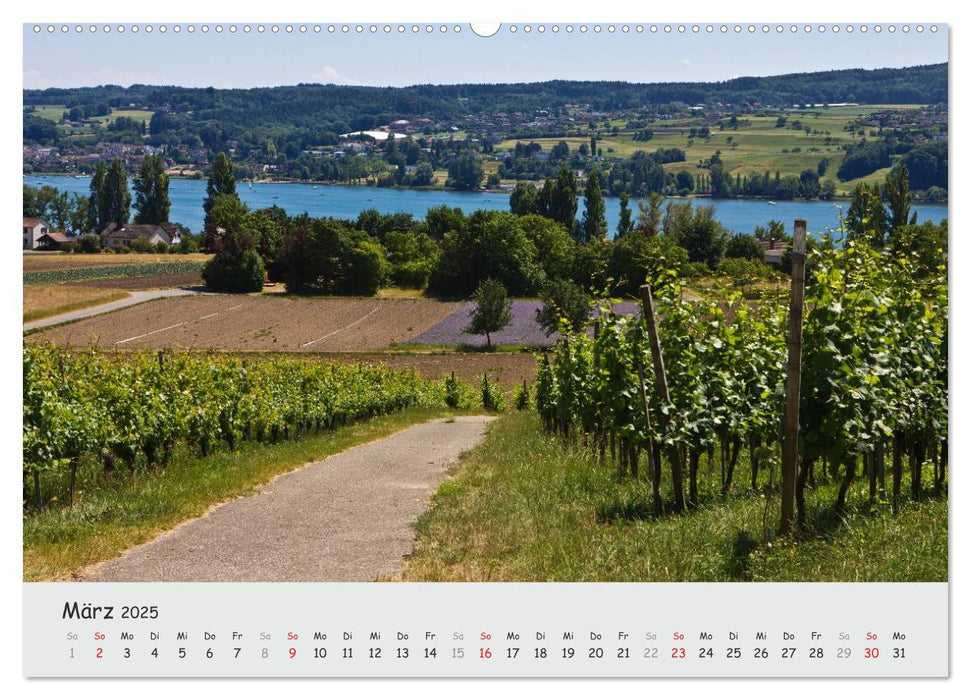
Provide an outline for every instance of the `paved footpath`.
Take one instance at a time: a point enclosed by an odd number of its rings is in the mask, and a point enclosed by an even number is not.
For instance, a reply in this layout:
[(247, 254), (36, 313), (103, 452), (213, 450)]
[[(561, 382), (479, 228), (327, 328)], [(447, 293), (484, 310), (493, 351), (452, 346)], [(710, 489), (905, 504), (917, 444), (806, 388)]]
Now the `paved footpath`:
[(403, 568), (402, 558), (413, 550), (415, 520), (426, 509), (429, 498), (461, 454), (482, 441), (490, 416), (467, 416), (425, 422), (378, 441), (359, 446), (276, 478), (258, 494), (228, 502), (204, 516), (173, 529), (149, 543), (132, 548), (118, 558), (87, 570), (87, 581), (221, 581), (234, 582), (277, 581), (367, 581), (397, 573)]
[(70, 322), (128, 307), (133, 305), (160, 298), (189, 295), (202, 293), (195, 290), (186, 288), (174, 289), (134, 291), (129, 292), (130, 296), (125, 298), (50, 317), (45, 318), (23, 324), (23, 330), (27, 331), (63, 323)]

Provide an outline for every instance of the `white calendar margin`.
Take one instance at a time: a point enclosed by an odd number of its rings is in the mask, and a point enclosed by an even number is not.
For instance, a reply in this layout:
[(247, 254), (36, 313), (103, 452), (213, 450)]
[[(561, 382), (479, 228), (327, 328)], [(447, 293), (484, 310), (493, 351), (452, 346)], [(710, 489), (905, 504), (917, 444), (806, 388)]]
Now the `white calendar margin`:
[[(463, 3), (428, 0), (405, 7), (387, 0), (341, 6), (279, 1), (267, 6), (234, 6), (186, 0), (170, 0), (159, 7), (49, 0), (42, 5), (21, 3), (3, 9), (3, 89), (9, 105), (20, 101), (22, 52), (21, 24), (30, 21), (211, 21), (225, 18), (235, 21), (441, 21), (458, 22), (500, 20), (507, 22), (593, 21), (710, 22), (716, 21), (811, 22), (950, 21), (951, 43), (950, 78), (952, 87), (968, 79), (963, 67), (969, 51), (961, 47), (971, 23), (958, 23), (956, 12), (947, 13), (944, 6), (887, 0), (881, 4), (881, 15), (861, 4), (827, 0), (799, 6), (714, 3), (710, 0), (666, 6), (622, 1), (608, 5), (574, 4), (539, 0), (529, 3), (501, 0), (470, 7)], [(29, 682), (21, 678), (21, 630), (8, 628), (2, 656), (4, 685), (16, 694), (33, 698), (64, 697), (170, 699), (173, 692), (192, 698), (228, 692), (241, 699), (262, 698), (286, 693), (352, 693), (354, 697), (391, 694), (404, 698), (483, 698), (501, 695), (533, 696), (540, 692), (564, 699), (644, 693), (677, 695), (680, 699), (726, 693), (757, 697), (816, 698), (820, 692), (843, 694), (877, 691), (883, 698), (912, 697), (924, 691), (955, 697), (969, 693), (971, 670), (962, 660), (971, 659), (971, 646), (962, 640), (969, 630), (967, 608), (956, 591), (967, 596), (968, 564), (951, 550), (951, 681), (825, 681), (825, 687), (815, 683), (778, 681), (705, 681), (663, 680), (632, 686), (640, 681), (504, 681), (480, 683), (461, 681), (328, 681), (326, 686), (308, 687), (313, 681), (185, 681), (150, 683), (137, 681)], [(0, 533), (7, 561), (21, 562), (19, 488), (13, 482), (17, 469), (8, 468), (7, 504)], [(968, 345), (971, 311), (968, 275), (952, 275), (950, 290), (957, 302), (952, 304), (952, 341), (956, 356)], [(0, 306), (2, 328), (20, 327), (21, 287), (9, 283), (20, 277), (20, 254), (12, 255), (12, 236), (0, 263), (13, 293)], [(0, 408), (3, 453), (9, 466), (18, 464), (21, 446), (19, 407), (9, 401)], [(3, 192), (15, 192), (20, 180), (20, 138), (0, 139)], [(967, 369), (953, 364), (951, 425), (964, 426), (971, 389)], [(21, 337), (10, 332), (0, 347), (0, 367), (5, 367), (4, 384), (11, 394), (19, 385)], [(966, 183), (971, 155), (965, 134), (951, 130), (951, 182)], [(20, 610), (22, 571), (15, 565), (4, 580), (3, 591), (10, 617)], [(951, 542), (967, 542), (969, 516), (966, 509), (951, 508)], [(951, 87), (950, 119), (960, 125), (968, 112), (969, 96)], [(957, 465), (970, 451), (960, 427), (952, 437), (952, 461)], [(971, 240), (956, 234), (950, 243), (954, 261), (968, 260)], [(3, 134), (19, 134), (19, 116), (11, 109), (0, 111)], [(950, 202), (949, 222), (962, 224), (967, 208), (959, 195)], [(16, 197), (0, 198), (3, 220), (16, 219)], [(950, 479), (950, 489), (961, 486), (962, 470)], [(863, 683), (879, 683), (879, 688), (861, 688)]]

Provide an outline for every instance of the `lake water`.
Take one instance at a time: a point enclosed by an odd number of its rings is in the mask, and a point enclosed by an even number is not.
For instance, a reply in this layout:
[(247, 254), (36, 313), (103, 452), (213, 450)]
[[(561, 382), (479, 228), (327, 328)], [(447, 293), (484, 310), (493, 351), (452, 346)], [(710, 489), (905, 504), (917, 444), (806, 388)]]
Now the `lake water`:
[[(325, 216), (355, 220), (361, 211), (373, 208), (384, 214), (403, 212), (422, 219), (429, 208), (444, 205), (460, 208), (467, 213), (479, 209), (509, 211), (509, 194), (455, 192), (451, 191), (279, 183), (249, 184), (237, 183), (237, 191), (242, 201), (254, 209), (277, 205), (292, 215), (306, 212), (315, 217)], [(739, 233), (751, 233), (757, 225), (764, 225), (771, 219), (781, 220), (790, 230), (795, 218), (806, 218), (810, 232), (819, 234), (837, 226), (840, 209), (845, 211), (849, 203), (807, 201), (770, 203), (764, 200), (713, 200), (698, 198), (698, 204), (714, 204), (716, 218), (732, 231)], [(170, 182), (171, 219), (198, 233), (202, 228), (206, 181), (174, 179)], [(24, 183), (33, 186), (49, 185), (73, 194), (89, 195), (89, 178), (64, 176), (24, 176)], [(947, 205), (922, 204), (913, 206), (919, 221), (931, 220), (937, 222), (947, 216)], [(611, 231), (615, 231), (619, 217), (619, 198), (606, 198), (608, 224)], [(581, 200), (578, 216), (584, 211)], [(636, 212), (636, 203), (630, 204)]]

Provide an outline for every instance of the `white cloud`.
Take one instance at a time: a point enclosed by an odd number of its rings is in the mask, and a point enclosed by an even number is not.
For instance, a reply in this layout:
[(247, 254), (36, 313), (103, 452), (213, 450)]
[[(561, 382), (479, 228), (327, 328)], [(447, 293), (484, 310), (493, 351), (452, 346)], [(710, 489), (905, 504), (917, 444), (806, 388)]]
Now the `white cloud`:
[(681, 63), (686, 66), (688, 66), (692, 65), (692, 60), (688, 58), (681, 58)]
[(49, 87), (46, 82), (38, 71), (34, 69), (28, 69), (23, 71), (23, 87), (26, 89), (36, 89)]
[(348, 85), (359, 85), (360, 83), (355, 80), (342, 75), (337, 69), (328, 65), (323, 67), (321, 71), (311, 76), (313, 81), (327, 84)]

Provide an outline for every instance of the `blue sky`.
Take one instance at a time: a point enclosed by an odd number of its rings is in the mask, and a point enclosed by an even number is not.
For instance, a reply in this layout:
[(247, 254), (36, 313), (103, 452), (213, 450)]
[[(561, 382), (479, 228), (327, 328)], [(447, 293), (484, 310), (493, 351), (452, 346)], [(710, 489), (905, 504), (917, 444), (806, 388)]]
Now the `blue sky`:
[(465, 24), (461, 33), (425, 33), (384, 34), (380, 24), (376, 34), (352, 32), (328, 34), (326, 24), (318, 35), (309, 24), (307, 33), (267, 32), (243, 34), (241, 24), (235, 34), (225, 31), (202, 33), (197, 23), (195, 32), (156, 31), (118, 34), (115, 24), (110, 34), (68, 31), (34, 33), (32, 25), (24, 25), (24, 87), (33, 88), (143, 83), (204, 87), (239, 88), (312, 82), (396, 86), (420, 83), (495, 82), (528, 82), (559, 78), (647, 82), (726, 80), (734, 77), (846, 68), (869, 68), (937, 63), (948, 60), (947, 27), (941, 24), (938, 32), (894, 32), (857, 31), (824, 32), (785, 31), (749, 34), (745, 25), (740, 33), (699, 32), (650, 33), (648, 24), (642, 33), (593, 33), (591, 24), (587, 33), (546, 32), (510, 32), (507, 25), (494, 37), (476, 37)]

